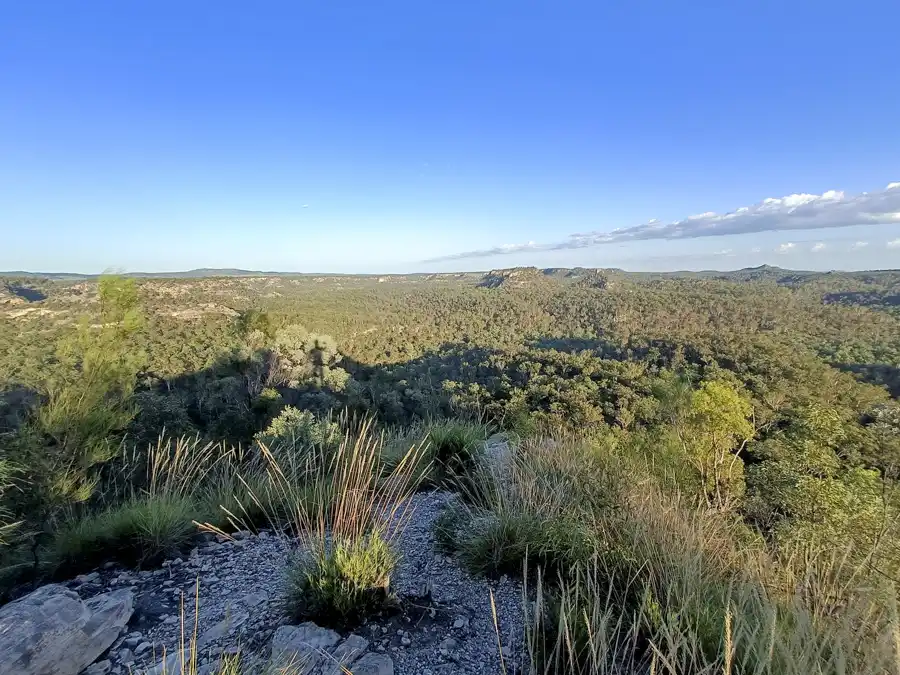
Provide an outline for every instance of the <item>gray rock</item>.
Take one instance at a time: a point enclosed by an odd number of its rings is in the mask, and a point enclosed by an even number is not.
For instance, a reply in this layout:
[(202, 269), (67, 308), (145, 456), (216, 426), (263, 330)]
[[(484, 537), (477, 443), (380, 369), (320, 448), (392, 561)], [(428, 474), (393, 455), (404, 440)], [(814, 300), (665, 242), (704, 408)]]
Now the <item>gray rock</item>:
[(267, 602), (269, 597), (267, 591), (259, 591), (254, 593), (250, 593), (244, 596), (241, 601), (245, 606), (254, 607), (263, 603)]
[(142, 675), (209, 675), (214, 672), (217, 664), (197, 664), (195, 669), (192, 664), (188, 653), (183, 654), (179, 651), (175, 651), (164, 659), (160, 661), (153, 667), (142, 671), (137, 671)]
[(249, 618), (248, 612), (234, 612), (221, 621), (205, 631), (199, 638), (197, 642), (198, 649), (202, 649), (214, 641), (223, 638), (243, 625)]
[(366, 654), (355, 663), (352, 670), (353, 675), (393, 675), (394, 671), (393, 661), (387, 655), (372, 653), (371, 652)]
[(369, 641), (356, 634), (350, 634), (334, 651), (323, 667), (322, 671), (322, 675), (343, 675), (358, 658), (368, 649)]
[(102, 660), (93, 664), (83, 671), (82, 675), (107, 675), (113, 666), (109, 660)]
[(126, 590), (102, 594), (84, 603), (75, 592), (60, 585), (45, 586), (22, 598), (0, 608), (0, 675), (77, 675), (112, 645), (131, 616), (133, 609), (133, 594)]
[(135, 657), (131, 649), (126, 648), (121, 650), (117, 653), (115, 658), (120, 664), (127, 665), (134, 662)]
[(272, 662), (277, 667), (289, 667), (299, 675), (308, 675), (322, 662), (325, 651), (335, 646), (340, 640), (340, 636), (333, 631), (319, 627), (310, 621), (299, 626), (282, 626), (277, 629), (272, 639)]

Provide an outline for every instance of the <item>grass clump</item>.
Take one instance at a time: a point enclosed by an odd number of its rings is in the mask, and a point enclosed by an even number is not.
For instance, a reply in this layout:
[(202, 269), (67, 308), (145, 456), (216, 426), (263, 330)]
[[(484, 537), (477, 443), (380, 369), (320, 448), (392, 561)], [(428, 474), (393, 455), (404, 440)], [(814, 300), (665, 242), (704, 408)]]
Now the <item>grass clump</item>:
[(591, 531), (572, 518), (548, 519), (533, 511), (516, 513), (512, 511), (490, 512), (458, 507), (444, 512), (435, 525), (435, 535), (439, 546), (446, 551), (457, 553), (461, 562), (472, 572), (495, 577), (505, 574), (520, 575), (524, 569), (563, 570), (590, 559), (595, 549)]
[[(311, 457), (310, 476), (310, 500), (295, 507), (293, 525), (304, 552), (293, 564), (287, 598), (288, 610), (298, 617), (337, 627), (349, 627), (391, 604), (390, 579), (398, 559), (394, 544), (409, 518), (409, 498), (428, 466), (422, 463), (421, 446), (414, 446), (389, 470), (383, 465), (384, 437), (376, 432), (370, 420), (362, 420), (349, 429), (334, 455), (321, 454)], [(290, 481), (281, 481), (284, 489), (291, 490)], [(285, 476), (279, 470), (273, 469), (273, 476)]]
[(390, 578), (398, 559), (390, 544), (376, 532), (367, 536), (346, 542), (335, 542), (328, 551), (317, 551), (310, 555), (301, 557), (292, 567), (289, 581), (292, 612), (297, 619), (315, 618), (339, 625), (350, 625), (386, 607), (390, 600), (389, 592)]
[(524, 575), (529, 602), (526, 642), (530, 675), (614, 673), (785, 675), (869, 675), (900, 672), (896, 637), (900, 632), (892, 589), (887, 581), (878, 590), (863, 570), (846, 569), (851, 558), (820, 549), (774, 551), (733, 512), (666, 490), (644, 459), (646, 455), (611, 433), (594, 438), (535, 438), (522, 442), (503, 471), (486, 466), (476, 473), (477, 490), (446, 511), (436, 524), (436, 540), (476, 573)]
[(462, 486), (461, 501), (437, 519), (435, 535), (440, 545), (459, 554), (460, 559), (471, 571), (490, 575), (517, 574), (540, 568), (546, 573), (565, 570), (594, 556), (599, 546), (592, 508), (607, 498), (600, 495), (607, 480), (584, 457), (584, 447), (580, 445), (559, 446), (554, 442), (527, 443), (500, 465), (485, 463), (478, 466)]
[(488, 435), (487, 430), (482, 424), (456, 420), (446, 420), (428, 425), (427, 431), (429, 442), (429, 453), (432, 464), (432, 481), (438, 483), (471, 474), (474, 470)]
[(111, 558), (130, 565), (143, 566), (156, 565), (166, 557), (180, 552), (190, 541), (197, 530), (194, 524), (198, 508), (190, 498), (175, 496), (147, 497), (133, 499), (100, 512), (76, 520), (58, 532), (52, 543), (50, 560), (56, 575), (66, 575), (90, 569)]
[(395, 429), (386, 439), (382, 453), (383, 468), (390, 470), (401, 462), (411, 446), (422, 446), (422, 451), (417, 454), (419, 464), (415, 473), (419, 476), (417, 487), (421, 489), (437, 488), (460, 489), (469, 486), (483, 456), (485, 443), (490, 434), (489, 428), (482, 424), (468, 421), (447, 419), (428, 423), (423, 423)]

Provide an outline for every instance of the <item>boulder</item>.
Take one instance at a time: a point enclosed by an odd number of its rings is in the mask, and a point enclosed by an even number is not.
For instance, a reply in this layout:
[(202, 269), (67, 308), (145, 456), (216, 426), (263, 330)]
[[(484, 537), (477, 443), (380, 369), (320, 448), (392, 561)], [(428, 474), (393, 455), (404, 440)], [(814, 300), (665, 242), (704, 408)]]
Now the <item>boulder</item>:
[(133, 594), (125, 589), (103, 594), (83, 602), (76, 593), (60, 585), (52, 583), (0, 608), (0, 675), (78, 675), (112, 645), (131, 616), (133, 609)]
[(137, 670), (135, 675), (212, 675), (219, 669), (219, 664), (215, 662), (204, 664), (198, 664), (192, 657), (190, 652), (177, 650), (163, 658), (153, 667), (143, 670)]
[(277, 629), (272, 639), (272, 660), (274, 667), (289, 668), (298, 675), (308, 675), (324, 660), (325, 656), (340, 640), (340, 636), (332, 630), (321, 628), (311, 622), (307, 622), (298, 626), (282, 626)]
[(352, 671), (353, 675), (394, 675), (393, 661), (389, 656), (370, 652), (366, 654), (353, 665)]
[(350, 667), (359, 657), (365, 653), (369, 645), (369, 641), (356, 634), (351, 634), (339, 645), (325, 662), (322, 669), (322, 675), (343, 675), (352, 669)]

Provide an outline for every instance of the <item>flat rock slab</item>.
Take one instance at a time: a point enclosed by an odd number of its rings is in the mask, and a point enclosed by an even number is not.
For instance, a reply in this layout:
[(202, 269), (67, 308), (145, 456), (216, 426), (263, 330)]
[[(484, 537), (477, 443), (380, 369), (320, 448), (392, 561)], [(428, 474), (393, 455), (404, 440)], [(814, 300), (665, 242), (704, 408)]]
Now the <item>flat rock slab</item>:
[(51, 584), (0, 608), (0, 675), (78, 675), (112, 645), (132, 615), (133, 607), (133, 594), (127, 590), (119, 590), (99, 595), (85, 602), (74, 592), (60, 585)]

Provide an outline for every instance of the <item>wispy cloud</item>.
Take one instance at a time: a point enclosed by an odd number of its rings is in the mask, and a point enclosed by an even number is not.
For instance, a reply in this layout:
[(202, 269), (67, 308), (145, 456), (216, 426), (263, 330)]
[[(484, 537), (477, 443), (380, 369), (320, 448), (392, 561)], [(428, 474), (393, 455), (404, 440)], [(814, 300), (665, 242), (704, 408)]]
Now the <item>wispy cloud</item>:
[(857, 241), (851, 246), (851, 250), (859, 250), (864, 248), (868, 246), (870, 244), (866, 241)]
[(813, 245), (810, 250), (815, 253), (824, 251), (827, 247), (825, 243), (821, 242), (818, 242)]
[(754, 205), (723, 214), (707, 212), (669, 223), (653, 220), (641, 225), (619, 228), (608, 232), (592, 231), (573, 234), (563, 241), (544, 244), (514, 244), (441, 256), (425, 262), (484, 257), (528, 251), (545, 251), (573, 249), (630, 241), (687, 239), (773, 231), (793, 231), (831, 228), (857, 225), (900, 224), (900, 181), (888, 185), (885, 189), (857, 195), (848, 195), (839, 191), (828, 191), (821, 195), (795, 194), (780, 198), (768, 198)]
[(900, 248), (900, 238), (898, 238), (887, 242), (887, 247), (890, 248)]
[(538, 246), (533, 242), (529, 242), (524, 244), (512, 244), (502, 245), (487, 249), (457, 253), (439, 257), (425, 262), (434, 262), (448, 260), (487, 257), (513, 253), (530, 250), (538, 250), (543, 247)]
[(788, 242), (780, 245), (775, 249), (775, 253), (783, 254), (788, 253), (792, 251), (796, 248), (796, 244), (792, 242)]

